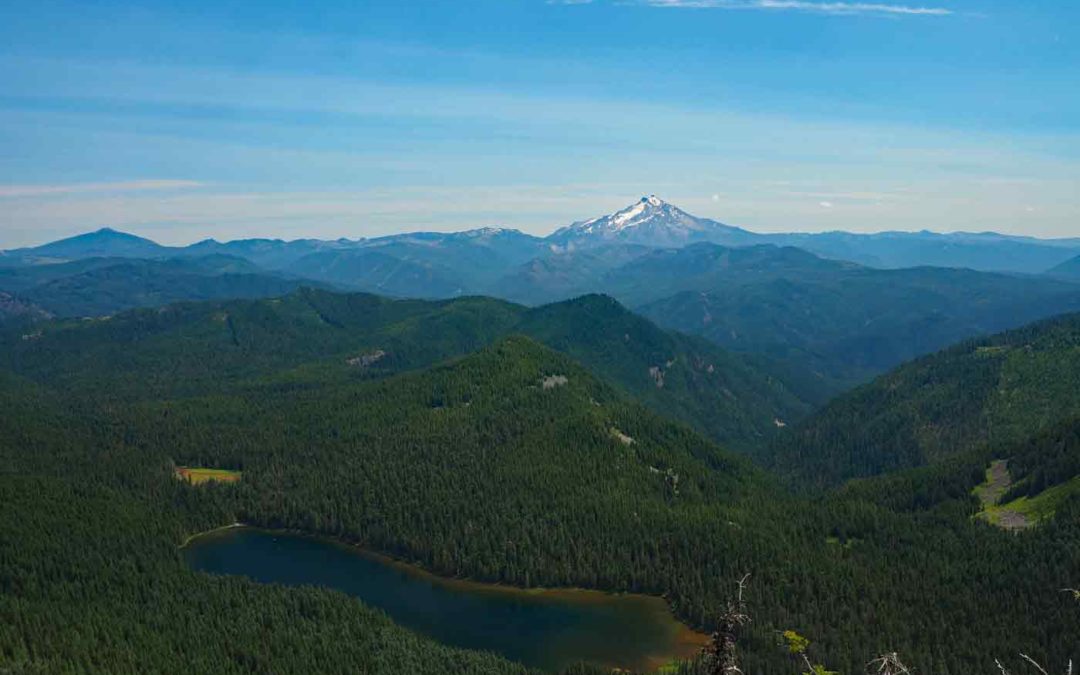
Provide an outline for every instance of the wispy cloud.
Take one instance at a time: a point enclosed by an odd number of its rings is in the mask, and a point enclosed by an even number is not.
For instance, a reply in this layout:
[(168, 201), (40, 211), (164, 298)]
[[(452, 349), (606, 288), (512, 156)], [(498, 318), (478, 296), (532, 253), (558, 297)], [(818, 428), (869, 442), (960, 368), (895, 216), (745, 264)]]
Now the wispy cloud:
[(188, 180), (136, 180), (121, 182), (85, 183), (40, 185), (0, 185), (0, 198), (25, 197), (34, 197), (54, 195), (97, 193), (136, 192), (184, 189), (202, 187), (204, 183)]
[[(665, 8), (744, 10), (773, 11), (790, 11), (834, 15), (920, 16), (944, 16), (953, 15), (954, 11), (941, 7), (928, 7), (881, 3), (851, 2), (817, 2), (809, 0), (637, 0), (634, 4)], [(548, 0), (548, 4), (562, 4), (566, 5), (591, 4), (594, 0)]]

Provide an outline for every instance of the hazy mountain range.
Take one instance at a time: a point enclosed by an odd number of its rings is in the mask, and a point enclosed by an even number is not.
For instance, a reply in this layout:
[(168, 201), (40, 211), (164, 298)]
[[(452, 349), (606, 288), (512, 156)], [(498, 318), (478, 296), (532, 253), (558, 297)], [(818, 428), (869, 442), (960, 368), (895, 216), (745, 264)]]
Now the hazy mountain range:
[[(1080, 254), (1080, 238), (1042, 239), (989, 233), (884, 232), (872, 234), (841, 232), (760, 234), (690, 214), (652, 195), (614, 213), (581, 221), (558, 229), (546, 237), (536, 237), (512, 229), (488, 228), (452, 233), (409, 233), (369, 239), (302, 240), (253, 239), (222, 242), (210, 239), (183, 247), (170, 247), (107, 228), (36, 247), (0, 252), (0, 266), (95, 257), (168, 257), (217, 254), (240, 256), (270, 270), (286, 270), (305, 257), (359, 249), (378, 249), (393, 256), (435, 266), (457, 267), (475, 262), (480, 268), (469, 272), (466, 281), (493, 277), (493, 270), (505, 270), (546, 255), (630, 244), (653, 248), (677, 248), (700, 241), (731, 246), (762, 244), (799, 247), (823, 257), (885, 268), (922, 266), (963, 267), (977, 270), (1041, 274)], [(319, 258), (314, 258), (305, 265), (312, 267)]]
[(208, 240), (184, 247), (171, 247), (107, 228), (37, 247), (0, 253), (0, 316), (18, 320), (44, 316), (95, 316), (183, 300), (271, 297), (304, 285), (427, 299), (487, 295), (535, 306), (593, 293), (607, 294), (665, 327), (699, 335), (729, 349), (766, 355), (792, 371), (808, 401), (832, 394), (905, 361), (964, 338), (999, 331), (1062, 312), (1080, 310), (1080, 239), (1046, 240), (991, 234), (880, 233), (760, 234), (692, 215), (651, 195), (613, 214), (573, 223), (543, 238), (508, 229), (486, 228), (454, 233), (410, 233), (362, 240)]

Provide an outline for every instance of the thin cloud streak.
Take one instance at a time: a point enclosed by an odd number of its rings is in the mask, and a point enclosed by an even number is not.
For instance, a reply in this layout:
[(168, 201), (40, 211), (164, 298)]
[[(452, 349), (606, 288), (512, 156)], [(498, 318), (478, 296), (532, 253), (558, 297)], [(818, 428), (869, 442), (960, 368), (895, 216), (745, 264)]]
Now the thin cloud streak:
[(100, 183), (81, 183), (57, 185), (0, 185), (0, 198), (35, 197), (54, 195), (98, 193), (154, 191), (197, 188), (205, 185), (201, 182), (186, 180), (136, 180), (132, 181)]
[[(808, 0), (638, 0), (637, 4), (661, 8), (744, 10), (773, 11), (790, 11), (834, 15), (921, 16), (948, 16), (955, 13), (950, 9), (938, 7), (925, 7), (878, 3), (852, 2), (815, 2)], [(583, 4), (592, 4), (593, 0), (548, 0), (548, 4), (578, 5)]]

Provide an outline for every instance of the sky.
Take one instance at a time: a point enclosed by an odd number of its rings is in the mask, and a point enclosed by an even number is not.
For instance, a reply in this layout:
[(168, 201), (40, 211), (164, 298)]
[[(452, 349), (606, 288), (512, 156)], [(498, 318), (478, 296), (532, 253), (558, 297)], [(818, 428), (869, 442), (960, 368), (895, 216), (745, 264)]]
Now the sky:
[(1046, 237), (1080, 236), (1080, 4), (1071, 0), (904, 0), (872, 2), (797, 0), (441, 0), (84, 2), (0, 0), (0, 249), (31, 245), (107, 226), (176, 245), (211, 237), (354, 238), (417, 230), (447, 231), (501, 225), (537, 234), (622, 208), (645, 194), (655, 194), (693, 213), (757, 231), (889, 230), (992, 231)]

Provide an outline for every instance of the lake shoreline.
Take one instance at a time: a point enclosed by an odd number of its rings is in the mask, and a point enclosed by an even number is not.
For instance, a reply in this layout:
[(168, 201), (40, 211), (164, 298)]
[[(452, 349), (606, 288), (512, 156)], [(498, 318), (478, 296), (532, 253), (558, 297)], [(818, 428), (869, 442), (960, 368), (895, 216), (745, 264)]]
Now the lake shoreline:
[(499, 581), (481, 581), (468, 578), (447, 576), (430, 570), (420, 562), (369, 549), (360, 544), (351, 543), (328, 535), (319, 534), (297, 529), (264, 527), (241, 522), (237, 522), (193, 534), (187, 537), (179, 547), (183, 549), (197, 539), (238, 528), (243, 528), (273, 534), (282, 534), (313, 539), (349, 549), (358, 554), (400, 569), (420, 578), (425, 578), (440, 584), (469, 590), (494, 591), (504, 590), (513, 593), (566, 595), (579, 594), (587, 595), (594, 594), (610, 597), (632, 597), (662, 602), (670, 609), (666, 596), (628, 591), (614, 591), (572, 586), (564, 587), (523, 587)]
[(674, 653), (652, 663), (649, 670), (656, 672), (675, 662), (692, 658), (707, 644), (710, 636), (695, 630), (679, 619), (670, 603), (663, 596), (621, 591), (609, 591), (578, 587), (522, 587), (500, 582), (486, 582), (440, 575), (415, 562), (365, 548), (359, 545), (328, 536), (294, 529), (268, 528), (237, 522), (187, 536), (180, 548), (187, 548), (200, 539), (241, 529), (268, 534), (298, 537), (324, 543), (399, 571), (411, 577), (451, 590), (489, 596), (527, 597), (568, 601), (583, 605), (601, 605), (616, 599), (640, 603), (672, 629), (672, 643), (675, 648)]
[(181, 550), (189, 546), (194, 540), (217, 533), (239, 528), (251, 527), (250, 525), (238, 521), (231, 524), (216, 527), (209, 530), (202, 531), (189, 535), (176, 547)]

